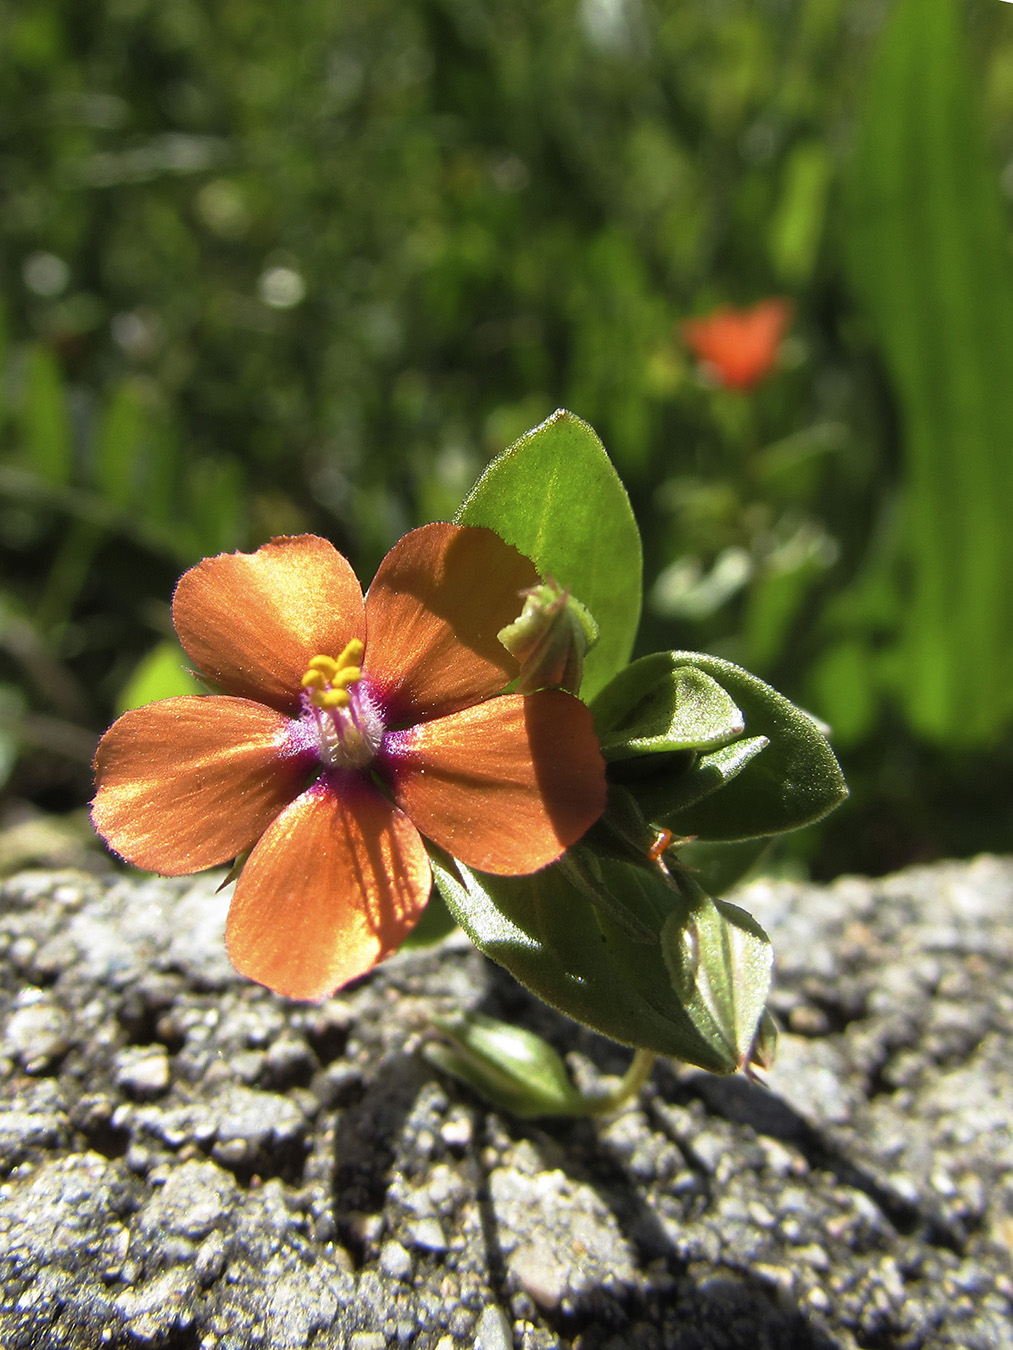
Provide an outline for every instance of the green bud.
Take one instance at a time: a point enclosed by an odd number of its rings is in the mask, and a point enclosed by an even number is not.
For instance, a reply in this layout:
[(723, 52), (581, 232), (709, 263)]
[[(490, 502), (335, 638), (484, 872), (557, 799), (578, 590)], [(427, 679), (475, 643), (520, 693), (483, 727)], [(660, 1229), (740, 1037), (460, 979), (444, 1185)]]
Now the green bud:
[(779, 1028), (772, 1014), (766, 1008), (760, 1020), (751, 1050), (750, 1058), (745, 1070), (748, 1075), (753, 1076), (751, 1070), (754, 1065), (761, 1069), (769, 1070), (775, 1062), (779, 1037)]
[(770, 941), (761, 926), (744, 910), (727, 902), (709, 898), (685, 876), (681, 882), (690, 905), (687, 911), (670, 913), (661, 930), (662, 952), (675, 992), (697, 1032), (725, 1062), (727, 1072), (734, 1072), (773, 1054), (776, 1033), (766, 1011), (773, 961)]
[(520, 617), (498, 632), (499, 641), (520, 663), (521, 668), (516, 687), (519, 693), (526, 694), (542, 689), (562, 689), (577, 695), (582, 680), (584, 655), (598, 640), (597, 625), (587, 609), (550, 577), (546, 582), (524, 593), (525, 601)]
[(450, 1018), (432, 1019), (445, 1040), (427, 1044), (424, 1053), (433, 1064), (468, 1085), (495, 1106), (521, 1117), (586, 1114), (587, 1102), (571, 1081), (561, 1058), (543, 1039), (533, 1033), (478, 1013), (469, 1013)]

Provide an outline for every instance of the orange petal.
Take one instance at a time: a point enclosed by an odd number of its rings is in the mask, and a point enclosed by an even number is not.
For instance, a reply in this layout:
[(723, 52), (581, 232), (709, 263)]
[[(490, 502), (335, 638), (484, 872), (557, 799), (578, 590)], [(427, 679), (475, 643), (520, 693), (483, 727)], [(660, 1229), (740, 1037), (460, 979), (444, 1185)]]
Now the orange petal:
[(434, 523), (408, 533), (387, 553), (366, 596), (367, 635), (364, 667), (384, 709), (388, 725), (406, 725), (477, 703), (499, 691), (517, 674), (518, 664), (498, 640), (498, 631), (516, 619), (524, 606), (520, 592), (537, 584), (538, 578), (532, 563), (489, 529)]
[(240, 972), (280, 994), (299, 999), (319, 999), (367, 971), (395, 951), (421, 915), (430, 893), (431, 875), (425, 847), (413, 824), (366, 781), (347, 773), (328, 785), (322, 780), (300, 796), (275, 821), (252, 852), (240, 876), (228, 917), (226, 940), (230, 958)]
[(173, 620), (183, 647), (199, 669), (229, 693), (258, 700), (284, 712), (297, 713), (301, 680), (313, 655), (338, 656), (350, 639), (364, 637), (364, 622), (361, 589), (350, 565), (327, 540), (311, 535), (277, 538), (250, 554), (222, 554), (202, 561), (179, 580), (173, 599)]
[(595, 822), (606, 806), (605, 770), (588, 708), (573, 696), (553, 690), (526, 696), (507, 695), (387, 737), (387, 760), (382, 770), (398, 802), (421, 831), (467, 865), (500, 875), (528, 874), (555, 860)]
[(151, 704), (124, 714), (101, 738), (95, 760), (97, 790), (92, 809), (93, 825), (119, 855), (140, 867), (170, 875), (184, 874), (221, 864), (248, 849), (282, 808), (300, 792), (313, 761), (290, 740), (292, 723), (282, 715), (253, 702), (225, 697), (182, 697)]

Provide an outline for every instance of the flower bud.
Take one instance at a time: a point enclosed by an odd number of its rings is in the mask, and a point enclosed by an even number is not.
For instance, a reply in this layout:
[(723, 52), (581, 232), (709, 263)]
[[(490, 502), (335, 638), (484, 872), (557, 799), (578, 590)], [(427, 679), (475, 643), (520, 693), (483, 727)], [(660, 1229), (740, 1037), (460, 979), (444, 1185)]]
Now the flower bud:
[(776, 1022), (769, 1010), (765, 1010), (760, 1020), (751, 1049), (749, 1062), (745, 1067), (746, 1076), (760, 1078), (752, 1066), (766, 1070), (771, 1069), (775, 1061), (779, 1037), (779, 1030)]
[(442, 1034), (443, 1042), (429, 1042), (423, 1051), (431, 1063), (471, 1087), (495, 1106), (522, 1117), (582, 1115), (595, 1103), (587, 1101), (571, 1082), (562, 1059), (550, 1045), (534, 1033), (472, 1011), (449, 1018), (433, 1017), (434, 1026)]
[(525, 601), (521, 615), (498, 633), (499, 640), (520, 663), (521, 668), (516, 687), (518, 693), (527, 694), (538, 690), (556, 688), (577, 694), (581, 684), (584, 656), (598, 639), (597, 625), (587, 609), (550, 577), (546, 582), (523, 593)]
[(749, 1063), (770, 1064), (775, 1050), (775, 1027), (765, 1010), (772, 974), (773, 955), (769, 938), (754, 918), (736, 905), (708, 897), (687, 874), (681, 875), (681, 888), (688, 903), (683, 909), (673, 909), (661, 928), (662, 954), (677, 997), (694, 1029), (723, 1061), (726, 1073), (746, 1069)]

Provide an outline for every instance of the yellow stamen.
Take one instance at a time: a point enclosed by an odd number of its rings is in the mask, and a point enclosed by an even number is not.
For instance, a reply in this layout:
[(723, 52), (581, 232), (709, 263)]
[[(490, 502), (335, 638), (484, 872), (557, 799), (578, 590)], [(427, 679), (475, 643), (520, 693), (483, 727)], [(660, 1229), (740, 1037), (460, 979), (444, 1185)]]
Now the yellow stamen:
[(309, 692), (310, 701), (317, 707), (324, 710), (346, 709), (350, 706), (351, 699), (347, 689), (362, 677), (360, 662), (364, 651), (364, 643), (358, 639), (351, 639), (337, 659), (321, 654), (312, 656), (300, 685)]
[(317, 655), (312, 657), (308, 664), (308, 671), (318, 671), (328, 680), (332, 678), (337, 672), (341, 665), (332, 658), (324, 655)]
[(339, 668), (351, 665), (358, 665), (364, 653), (364, 643), (359, 639), (352, 639), (347, 644), (337, 662)]
[(342, 688), (331, 688), (323, 691), (314, 690), (310, 696), (312, 702), (317, 706), (323, 709), (346, 708), (350, 705), (351, 699), (347, 691)]

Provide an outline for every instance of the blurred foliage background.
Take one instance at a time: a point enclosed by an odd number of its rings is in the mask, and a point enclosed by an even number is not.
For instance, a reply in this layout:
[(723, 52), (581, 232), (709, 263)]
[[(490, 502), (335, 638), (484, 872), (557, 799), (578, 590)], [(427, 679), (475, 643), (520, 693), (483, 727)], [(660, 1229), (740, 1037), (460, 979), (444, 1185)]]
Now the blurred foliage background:
[[(181, 657), (172, 646), (168, 602), (176, 576), (199, 557), (308, 528), (330, 536), (366, 579), (389, 544), (412, 524), (449, 515), (490, 457), (561, 404), (593, 423), (628, 486), (644, 535), (649, 594), (640, 648), (696, 647), (739, 661), (829, 722), (854, 795), (846, 808), (796, 843), (793, 861), (819, 877), (1010, 845), (1013, 808), (1013, 552), (1008, 521), (1013, 499), (1013, 7), (990, 0), (527, 0), (216, 0), (16, 0), (0, 17), (0, 823), (78, 812), (90, 794), (89, 760), (98, 734), (121, 707), (179, 689)], [(776, 294), (792, 299), (796, 315), (775, 373), (746, 394), (715, 386), (697, 368), (680, 334), (686, 317)]]

